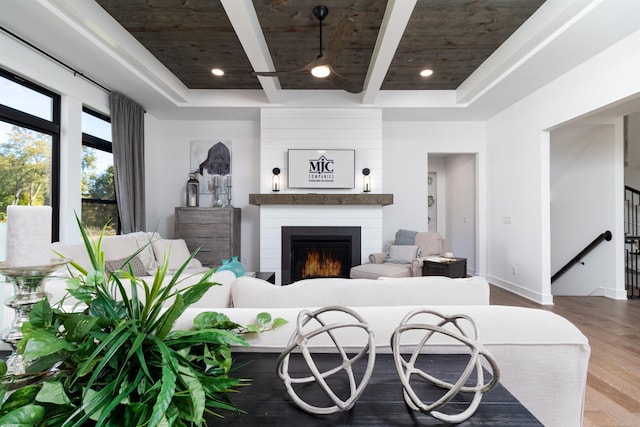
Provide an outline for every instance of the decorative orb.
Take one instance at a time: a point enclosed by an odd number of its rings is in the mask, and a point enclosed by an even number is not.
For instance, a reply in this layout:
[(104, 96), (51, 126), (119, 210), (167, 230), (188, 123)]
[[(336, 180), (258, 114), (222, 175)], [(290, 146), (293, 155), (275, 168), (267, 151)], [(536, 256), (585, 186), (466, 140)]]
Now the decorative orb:
[[(403, 388), (405, 402), (411, 409), (428, 414), (439, 420), (450, 423), (460, 423), (471, 417), (478, 408), (483, 394), (494, 388), (499, 381), (500, 372), (496, 362), (479, 341), (478, 329), (475, 323), (470, 317), (463, 314), (457, 314), (448, 316), (426, 309), (416, 309), (405, 316), (391, 338), (391, 344), (394, 360)], [(416, 367), (416, 363), (420, 356), (423, 348), (431, 338), (439, 333), (467, 346), (470, 356), (466, 366), (455, 383), (450, 383), (437, 378)], [(446, 391), (441, 397), (432, 403), (424, 403), (413, 389), (411, 382), (412, 375), (441, 388)], [(453, 399), (458, 393), (469, 393), (473, 395), (471, 402), (464, 411), (456, 414), (449, 414), (438, 411), (445, 405)], [(410, 331), (424, 331), (424, 335), (416, 346), (408, 359), (404, 359), (400, 353), (401, 341), (401, 335)], [(436, 319), (435, 324), (421, 322), (412, 323), (412, 319), (419, 315), (430, 315)], [(481, 361), (481, 357), (487, 361), (491, 371), (491, 380), (485, 384), (485, 377)], [(465, 385), (475, 370), (475, 385)], [(466, 330), (473, 330), (473, 336), (469, 337)], [(467, 329), (462, 327), (467, 323)]]
[[(310, 413), (323, 415), (350, 410), (362, 394), (372, 374), (375, 362), (375, 348), (374, 335), (366, 321), (355, 312), (346, 307), (329, 306), (312, 311), (304, 310), (299, 313), (296, 328), (283, 352), (279, 355), (277, 363), (277, 371), (279, 378), (283, 380), (288, 394), (292, 401), (300, 408)], [(336, 350), (335, 354), (340, 358), (340, 362), (334, 367), (324, 371), (320, 371), (308, 346), (310, 340), (323, 334), (328, 335)], [(350, 356), (339, 341), (340, 336), (339, 329), (362, 329), (366, 334), (367, 340), (363, 347), (354, 355)], [(328, 406), (320, 406), (309, 404), (300, 397), (296, 387), (302, 387), (315, 382), (334, 405)], [(345, 399), (341, 399), (330, 387), (327, 382), (331, 376), (338, 373), (345, 373), (348, 379), (350, 395)], [(292, 377), (289, 372), (290, 353), (299, 351), (303, 357), (311, 374), (310, 376)], [(368, 359), (366, 369), (358, 384), (352, 368), (355, 363), (368, 354)], [(347, 320), (327, 322), (327, 317), (331, 319), (344, 318)], [(313, 321), (318, 327), (314, 329), (306, 326)]]

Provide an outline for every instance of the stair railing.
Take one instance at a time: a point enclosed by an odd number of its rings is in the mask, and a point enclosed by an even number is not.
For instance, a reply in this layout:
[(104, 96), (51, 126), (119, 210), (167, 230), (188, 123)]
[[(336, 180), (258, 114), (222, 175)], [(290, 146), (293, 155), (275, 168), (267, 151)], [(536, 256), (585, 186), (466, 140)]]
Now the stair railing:
[(612, 239), (612, 233), (608, 230), (603, 232), (573, 258), (564, 266), (550, 278), (552, 283), (565, 273), (572, 267), (579, 262), (590, 252), (604, 240), (609, 241)]

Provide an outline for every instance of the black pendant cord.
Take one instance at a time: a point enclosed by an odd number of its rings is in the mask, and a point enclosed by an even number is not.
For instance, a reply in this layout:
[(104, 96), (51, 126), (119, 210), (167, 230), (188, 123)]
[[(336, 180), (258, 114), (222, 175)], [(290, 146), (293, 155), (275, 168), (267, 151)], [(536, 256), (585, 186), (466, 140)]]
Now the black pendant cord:
[(319, 22), (319, 39), (320, 37), (319, 44), (319, 57), (323, 55), (323, 44), (322, 19), (320, 19)]
[(74, 76), (78, 76), (88, 81), (108, 93), (111, 93), (111, 90), (89, 77), (65, 63), (38, 47), (0, 25), (0, 30), (17, 40), (43, 55), (72, 72), (73, 72)]

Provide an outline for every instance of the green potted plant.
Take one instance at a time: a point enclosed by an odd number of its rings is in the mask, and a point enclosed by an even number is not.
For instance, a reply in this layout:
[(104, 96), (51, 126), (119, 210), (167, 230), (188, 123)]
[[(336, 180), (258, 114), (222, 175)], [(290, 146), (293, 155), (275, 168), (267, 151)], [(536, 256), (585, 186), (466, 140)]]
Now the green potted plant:
[(172, 426), (203, 425), (206, 413), (222, 416), (223, 411), (238, 411), (227, 395), (248, 381), (231, 377), (232, 363), (231, 345), (248, 345), (242, 334), (259, 332), (286, 323), (284, 319), (272, 319), (268, 313), (259, 314), (254, 324), (242, 327), (221, 313), (205, 312), (195, 316), (193, 330), (172, 330), (175, 321), (192, 304), (199, 300), (216, 283), (210, 280), (214, 270), (205, 273), (197, 283), (184, 289), (177, 289), (181, 275), (195, 253), (180, 268), (171, 278), (167, 274), (168, 259), (164, 260), (150, 283), (135, 276), (129, 262), (138, 252), (125, 261), (120, 271), (112, 273), (105, 271), (104, 253), (101, 248), (103, 233), (95, 240), (90, 238), (81, 221), (76, 217), (93, 268), (89, 272), (74, 262), (70, 263), (79, 273), (68, 281), (68, 293), (82, 303), (82, 310), (65, 311), (62, 306), (52, 307), (46, 299), (33, 306), (28, 322), (23, 325), (24, 338), (18, 343), (18, 351), (29, 365), (25, 375), (6, 375), (6, 365), (0, 360), (1, 387), (0, 425), (41, 426), (77, 426), (86, 425), (109, 426)]

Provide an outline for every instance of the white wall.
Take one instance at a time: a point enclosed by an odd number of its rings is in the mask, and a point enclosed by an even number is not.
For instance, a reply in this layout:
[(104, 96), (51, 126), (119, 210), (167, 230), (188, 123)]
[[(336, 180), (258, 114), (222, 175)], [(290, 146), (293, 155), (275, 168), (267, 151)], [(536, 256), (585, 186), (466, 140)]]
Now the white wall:
[[(615, 226), (614, 208), (615, 196), (614, 188), (616, 139), (615, 124), (607, 125), (569, 125), (551, 132), (551, 179), (550, 183), (551, 213), (551, 271), (554, 275), (559, 270), (599, 235)], [(582, 259), (583, 264), (577, 264), (557, 279), (552, 286), (552, 295), (615, 295), (615, 267), (612, 243), (604, 241)]]
[[(442, 174), (444, 187), (444, 204), (446, 205), (452, 191), (461, 191), (461, 195), (469, 200), (476, 194), (474, 210), (476, 214), (475, 235), (474, 242), (476, 246), (474, 268), (477, 275), (485, 275), (485, 198), (485, 182), (483, 177), (485, 173), (485, 124), (480, 122), (383, 122), (383, 166), (385, 173), (385, 192), (394, 193), (394, 205), (385, 207), (383, 234), (383, 240), (392, 240), (396, 231), (400, 228), (418, 230), (425, 230), (427, 221), (427, 173), (435, 154), (470, 155), (476, 158), (474, 181), (477, 188), (467, 194), (455, 178), (453, 186), (449, 183), (446, 162), (443, 166), (445, 172), (438, 175), (438, 191), (441, 192), (440, 182)], [(447, 239), (448, 231), (445, 225), (453, 219), (449, 214), (445, 215), (444, 228), (439, 227), (442, 215), (438, 214), (438, 229)], [(454, 247), (449, 247), (457, 251), (461, 242), (456, 238)], [(434, 163), (434, 167), (438, 169), (438, 163)]]
[[(552, 303), (550, 287), (550, 253), (549, 136), (546, 130), (605, 107), (615, 102), (640, 93), (640, 55), (635, 54), (640, 43), (640, 32), (636, 32), (490, 119), (487, 124), (487, 180), (489, 187), (487, 192), (488, 212), (488, 277), (490, 281), (545, 304)], [(612, 246), (623, 248), (622, 207), (623, 172), (620, 160), (620, 170), (615, 170), (616, 190), (615, 208), (621, 211), (617, 213)], [(618, 291), (624, 280), (623, 249), (615, 256), (616, 269), (615, 286)], [(512, 217), (512, 224), (505, 224), (503, 220), (507, 216)], [(515, 266), (517, 274), (512, 274)]]
[(446, 204), (445, 208), (447, 221), (446, 226), (446, 243), (447, 251), (453, 252), (455, 256), (467, 258), (467, 272), (475, 275), (476, 267), (476, 186), (476, 156), (472, 154), (446, 155)]
[[(185, 187), (190, 169), (190, 141), (195, 140), (231, 140), (231, 168), (233, 176), (232, 205), (242, 209), (241, 234), (241, 260), (248, 271), (257, 271), (259, 267), (259, 207), (248, 205), (248, 194), (258, 192), (260, 185), (260, 173), (259, 123), (251, 121), (217, 121), (213, 120), (207, 121), (160, 121), (147, 114), (145, 121), (145, 165), (147, 229), (151, 230), (156, 229), (164, 237), (174, 237), (174, 217), (175, 207), (185, 206)], [(210, 198), (201, 197), (201, 206), (205, 205)]]
[(628, 140), (627, 157), (626, 159), (628, 163), (625, 169), (625, 184), (640, 191), (640, 112), (636, 112), (628, 116), (627, 135)]

